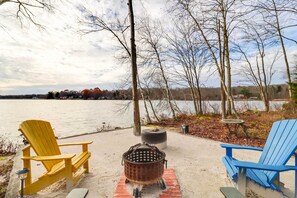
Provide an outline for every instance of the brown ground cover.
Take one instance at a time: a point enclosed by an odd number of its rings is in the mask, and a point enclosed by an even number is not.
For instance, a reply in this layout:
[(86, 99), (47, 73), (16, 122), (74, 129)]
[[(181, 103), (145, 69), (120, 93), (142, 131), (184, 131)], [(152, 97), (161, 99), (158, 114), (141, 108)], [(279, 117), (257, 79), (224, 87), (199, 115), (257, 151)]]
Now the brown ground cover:
[(246, 122), (244, 124), (247, 129), (248, 138), (240, 127), (238, 130), (238, 135), (231, 134), (227, 135), (227, 129), (221, 121), (221, 115), (202, 115), (204, 116), (187, 115), (183, 114), (178, 116), (175, 120), (170, 118), (165, 118), (160, 121), (152, 124), (162, 127), (170, 128), (175, 130), (181, 132), (181, 125), (185, 124), (189, 125), (189, 134), (195, 136), (233, 144), (246, 145), (260, 147), (264, 147), (265, 142), (271, 128), (273, 122), (280, 120), (285, 118), (283, 112), (279, 111), (264, 112), (258, 111), (248, 111), (240, 114), (240, 118)]
[(0, 156), (0, 198), (4, 198), (5, 196), (6, 191), (10, 176), (10, 173), (12, 169), (13, 165), (13, 159), (12, 161), (13, 156)]
[(12, 169), (13, 165), (13, 160), (12, 160), (16, 152), (17, 148), (17, 145), (18, 144), (14, 143), (6, 137), (4, 136), (0, 136), (0, 198), (4, 198), (5, 196), (6, 191), (7, 187), (10, 177), (10, 173)]

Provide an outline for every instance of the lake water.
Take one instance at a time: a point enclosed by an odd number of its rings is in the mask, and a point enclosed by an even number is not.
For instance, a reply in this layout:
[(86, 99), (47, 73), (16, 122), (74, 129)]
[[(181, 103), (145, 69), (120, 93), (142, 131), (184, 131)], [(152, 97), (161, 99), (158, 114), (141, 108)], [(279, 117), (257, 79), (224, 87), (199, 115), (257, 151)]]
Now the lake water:
[[(22, 121), (30, 119), (38, 119), (50, 121), (55, 133), (58, 137), (62, 137), (85, 133), (95, 132), (103, 128), (107, 129), (117, 127), (132, 127), (133, 119), (132, 103), (129, 101), (103, 100), (0, 100), (0, 134), (10, 138), (14, 139), (19, 137), (18, 126)], [(259, 101), (236, 101), (236, 106), (240, 109), (254, 109), (263, 110), (263, 104)], [(204, 108), (211, 112), (219, 112), (220, 108), (220, 101), (208, 101), (204, 103)], [(177, 105), (182, 111), (192, 113), (194, 109), (191, 101), (176, 101)], [(162, 108), (158, 105), (158, 101), (154, 101), (154, 105), (158, 106), (159, 112), (165, 116), (169, 115), (167, 106)], [(278, 108), (285, 102), (281, 101), (273, 101), (271, 104), (271, 108)], [(144, 120), (144, 110), (143, 103), (141, 100), (140, 103), (141, 116)], [(127, 109), (124, 111), (120, 111), (120, 109)]]

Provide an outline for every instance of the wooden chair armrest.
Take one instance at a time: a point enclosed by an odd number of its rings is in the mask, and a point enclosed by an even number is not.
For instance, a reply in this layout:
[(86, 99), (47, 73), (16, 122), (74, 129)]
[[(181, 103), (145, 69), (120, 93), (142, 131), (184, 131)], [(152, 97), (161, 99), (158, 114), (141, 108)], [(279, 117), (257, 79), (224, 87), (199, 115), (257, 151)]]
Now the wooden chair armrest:
[(27, 150), (31, 148), (31, 145), (29, 144), (25, 146), (22, 150), (23, 151)]
[(58, 160), (70, 159), (72, 158), (77, 154), (64, 154), (60, 155), (46, 156), (36, 156), (26, 157), (22, 157), (22, 160), (27, 160), (42, 161)]
[(83, 142), (79, 142), (67, 143), (58, 144), (58, 146), (68, 146), (83, 145), (91, 144), (94, 142), (92, 141), (87, 141)]

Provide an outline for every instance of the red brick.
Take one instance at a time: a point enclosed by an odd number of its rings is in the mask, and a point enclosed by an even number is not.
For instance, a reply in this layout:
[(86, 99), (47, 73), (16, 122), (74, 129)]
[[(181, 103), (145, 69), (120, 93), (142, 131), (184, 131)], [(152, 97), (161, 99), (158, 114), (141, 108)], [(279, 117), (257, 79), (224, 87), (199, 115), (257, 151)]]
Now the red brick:
[(169, 194), (171, 195), (160, 195), (160, 198), (182, 198), (182, 196), (180, 195), (175, 195)]
[[(163, 192), (160, 196), (160, 198), (181, 198), (180, 186), (179, 185), (173, 169), (174, 168), (168, 168), (170, 169), (165, 169), (164, 172), (163, 178), (165, 181), (167, 188), (167, 190)], [(126, 178), (123, 173), (123, 175), (121, 177), (116, 189), (114, 196), (114, 198), (133, 198), (133, 196), (128, 193), (126, 187), (126, 183), (125, 185)]]

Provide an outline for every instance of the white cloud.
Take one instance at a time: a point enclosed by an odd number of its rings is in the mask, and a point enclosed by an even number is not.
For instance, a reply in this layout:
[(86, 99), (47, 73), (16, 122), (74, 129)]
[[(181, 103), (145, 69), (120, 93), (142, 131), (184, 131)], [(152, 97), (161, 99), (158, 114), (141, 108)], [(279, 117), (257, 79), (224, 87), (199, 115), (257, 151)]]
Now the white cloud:
[[(93, 0), (82, 2), (78, 1), (55, 1), (55, 7), (54, 12), (47, 12), (42, 10), (34, 9), (35, 19), (38, 23), (44, 25), (45, 30), (40, 29), (27, 21), (23, 21), (24, 28), (21, 28), (19, 21), (15, 18), (16, 8), (13, 4), (8, 3), (1, 5), (0, 10), (3, 16), (0, 20), (0, 24), (5, 27), (5, 31), (1, 30), (0, 44), (0, 59), (1, 79), (0, 94), (15, 93), (27, 93), (28, 90), (32, 91), (36, 87), (36, 92), (47, 92), (46, 87), (58, 86), (66, 88), (70, 85), (75, 85), (79, 87), (98, 84), (109, 88), (113, 88), (123, 79), (126, 74), (127, 67), (121, 66), (114, 60), (115, 52), (114, 50), (117, 43), (109, 33), (103, 32), (94, 33), (82, 36), (79, 31), (82, 27), (78, 22), (82, 17), (82, 12), (84, 7), (96, 14), (106, 13), (104, 17), (108, 17), (113, 14), (112, 10), (118, 10), (118, 16), (125, 19), (128, 15), (128, 11), (126, 1), (110, 0), (101, 1)], [(155, 0), (149, 3), (142, 1), (151, 16), (158, 17), (162, 17), (162, 4)], [(134, 4), (135, 10), (135, 14), (142, 14), (143, 10), (142, 4), (138, 2)]]
[[(82, 14), (84, 7), (91, 10), (95, 14), (108, 13), (104, 16), (109, 17), (114, 13), (110, 10), (118, 10), (119, 17), (123, 19), (128, 16), (128, 11), (126, 1), (110, 0), (93, 0), (83, 1), (76, 0), (72, 1), (55, 1), (55, 11), (51, 13), (42, 10), (34, 9), (35, 17), (36, 21), (45, 26), (45, 31), (25, 21), (22, 29), (19, 22), (15, 17), (16, 9), (15, 4), (7, 3), (0, 6), (0, 25), (6, 28), (0, 30), (0, 71), (0, 94), (45, 93), (52, 89), (62, 89), (71, 88), (75, 89), (90, 88), (93, 86), (97, 86), (111, 89), (116, 87), (126, 75), (128, 71), (127, 67), (119, 65), (114, 59), (115, 53), (115, 47), (117, 43), (108, 32), (99, 32), (81, 36), (78, 32), (82, 27), (77, 21), (82, 18)], [(149, 16), (155, 19), (160, 19), (169, 23), (170, 19), (166, 14), (166, 5), (165, 1), (154, 0), (148, 1), (141, 0), (134, 3), (135, 16), (142, 16), (146, 10)], [(216, 76), (206, 82), (212, 86), (219, 86)], [(297, 53), (296, 47), (289, 47), (288, 52), (290, 57)], [(204, 71), (202, 75), (206, 81), (209, 77), (209, 71)], [(295, 34), (292, 30), (290, 34)]]
[[(21, 28), (18, 20), (13, 17), (7, 15), (15, 13), (15, 8), (10, 4), (4, 4), (0, 7), (0, 11), (7, 17), (0, 18), (0, 24), (4, 26), (6, 33), (1, 29), (0, 46), (0, 59), (1, 79), (0, 94), (12, 93), (14, 88), (16, 93), (23, 93), (24, 87), (64, 85), (66, 89), (68, 85), (75, 84), (79, 87), (82, 85), (87, 85), (105, 83), (109, 83), (111, 89), (114, 83), (119, 83), (120, 76), (125, 73), (122, 67), (115, 63), (114, 56), (114, 46), (116, 42), (112, 40), (110, 35), (103, 32), (82, 36), (78, 33), (80, 26), (77, 20), (81, 17), (81, 13), (77, 8), (78, 2), (67, 2), (59, 3), (53, 13), (49, 13), (44, 11), (36, 10), (36, 21), (45, 26), (46, 30), (41, 30), (37, 27), (31, 24), (24, 22), (24, 28)], [(112, 7), (115, 2), (109, 1), (107, 4), (101, 3), (102, 10)], [(88, 1), (91, 6), (98, 1)], [(101, 79), (97, 77), (102, 75)]]

